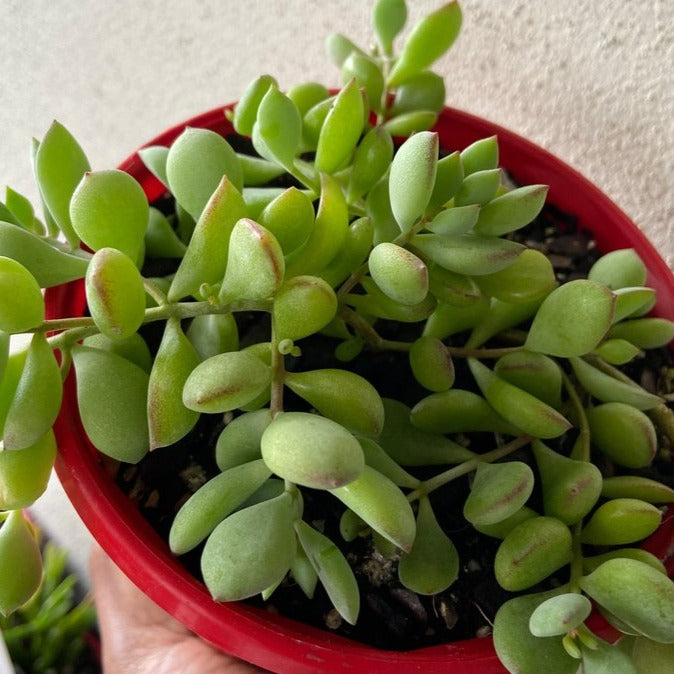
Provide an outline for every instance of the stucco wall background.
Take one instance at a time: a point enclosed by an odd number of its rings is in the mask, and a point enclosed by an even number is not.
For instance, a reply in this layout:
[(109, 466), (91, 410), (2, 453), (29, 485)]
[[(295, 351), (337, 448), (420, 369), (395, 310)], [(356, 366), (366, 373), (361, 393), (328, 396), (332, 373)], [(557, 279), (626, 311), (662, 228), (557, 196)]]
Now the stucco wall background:
[[(331, 85), (338, 83), (338, 73), (324, 54), (324, 36), (331, 31), (344, 32), (364, 47), (370, 41), (369, 16), (371, 3), (353, 0), (246, 0), (114, 0), (0, 0), (0, 190), (5, 184), (35, 199), (29, 156), (30, 138), (43, 136), (54, 118), (65, 124), (79, 140), (95, 169), (112, 167), (157, 132), (199, 112), (237, 98), (249, 81), (263, 71), (273, 74), (284, 88), (309, 78)], [(674, 0), (462, 0), (464, 27), (458, 42), (436, 68), (447, 78), (448, 104), (473, 112), (520, 133), (564, 159), (599, 186), (645, 231), (672, 266), (674, 262), (672, 181), (674, 172)], [(78, 551), (75, 564), (84, 569), (88, 541), (75, 517), (66, 519), (68, 510), (57, 486), (52, 484), (48, 500), (36, 512), (59, 539)], [(409, 0), (409, 26), (424, 13), (440, 6), (441, 0)]]

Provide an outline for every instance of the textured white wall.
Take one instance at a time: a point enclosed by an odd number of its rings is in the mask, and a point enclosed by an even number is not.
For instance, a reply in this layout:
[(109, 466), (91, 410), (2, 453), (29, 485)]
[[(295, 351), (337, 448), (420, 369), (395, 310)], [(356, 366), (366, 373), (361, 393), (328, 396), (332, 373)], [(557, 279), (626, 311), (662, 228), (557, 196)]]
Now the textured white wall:
[[(95, 169), (113, 166), (155, 133), (192, 115), (238, 97), (248, 81), (263, 71), (275, 75), (284, 88), (309, 78), (335, 85), (338, 74), (324, 54), (323, 39), (330, 30), (344, 32), (365, 46), (369, 39), (369, 2), (350, 0), (143, 0), (0, 0), (0, 187), (6, 184), (35, 197), (29, 165), (30, 138), (42, 136), (54, 117), (66, 125), (81, 142)], [(525, 135), (576, 167), (615, 200), (651, 238), (672, 266), (674, 262), (672, 177), (674, 173), (674, 0), (462, 0), (464, 27), (461, 37), (439, 67), (448, 82), (448, 103), (477, 114)], [(41, 511), (62, 540), (72, 540), (74, 527), (64, 523), (58, 493)], [(409, 0), (410, 22), (440, 5), (442, 0)]]

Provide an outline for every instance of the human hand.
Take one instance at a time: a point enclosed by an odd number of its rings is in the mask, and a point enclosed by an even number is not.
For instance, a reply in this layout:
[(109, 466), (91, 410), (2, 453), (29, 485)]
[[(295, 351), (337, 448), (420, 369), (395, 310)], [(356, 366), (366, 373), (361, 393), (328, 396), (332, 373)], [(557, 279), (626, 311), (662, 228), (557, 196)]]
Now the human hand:
[(102, 642), (103, 674), (259, 674), (262, 670), (219, 652), (201, 640), (156, 605), (131, 583), (98, 546), (94, 546), (90, 560), (91, 576)]

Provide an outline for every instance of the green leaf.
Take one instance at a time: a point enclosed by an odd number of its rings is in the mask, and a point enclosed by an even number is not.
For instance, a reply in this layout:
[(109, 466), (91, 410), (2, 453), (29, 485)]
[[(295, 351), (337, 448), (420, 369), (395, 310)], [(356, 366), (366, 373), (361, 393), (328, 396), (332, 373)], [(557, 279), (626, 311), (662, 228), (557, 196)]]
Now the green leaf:
[(477, 234), (499, 236), (519, 229), (530, 223), (539, 213), (544, 205), (548, 190), (548, 186), (542, 185), (531, 185), (514, 189), (501, 196), (497, 197), (486, 204), (481, 208), (479, 217), (475, 229)]
[(409, 232), (416, 221), (424, 212), (429, 202), (434, 187), (438, 160), (438, 138), (436, 133), (425, 131), (413, 135), (400, 146), (392, 161), (389, 178), (389, 190), (391, 209), (400, 230), (404, 233)]
[(382, 242), (373, 248), (368, 259), (369, 272), (377, 285), (390, 299), (405, 305), (414, 305), (423, 301), (428, 293), (428, 270), (423, 261), (406, 249), (392, 243)]
[(494, 367), (494, 371), (499, 377), (524, 390), (557, 409), (561, 408), (562, 378), (562, 372), (558, 364), (550, 358), (539, 353), (523, 350), (510, 353), (498, 359)]
[(278, 338), (296, 340), (309, 336), (317, 332), (333, 320), (337, 310), (337, 300), (334, 290), (322, 279), (312, 276), (295, 276), (282, 285), (275, 296), (272, 313), (276, 332)]
[(615, 296), (604, 286), (593, 281), (581, 279), (569, 282), (559, 287), (547, 296), (535, 317), (525, 344), (528, 349), (560, 357), (580, 356), (593, 350), (599, 344), (610, 328), (615, 304)]
[(362, 314), (397, 321), (415, 323), (424, 320), (430, 316), (436, 305), (435, 298), (428, 293), (424, 300), (416, 304), (403, 304), (392, 299), (382, 292), (371, 277), (364, 277), (361, 281), (361, 286), (366, 290), (366, 294), (351, 293), (346, 296), (346, 303), (354, 307)]
[(240, 153), (237, 153), (237, 158), (241, 167), (244, 186), (263, 186), (281, 176), (285, 173), (285, 169), (277, 164), (259, 157)]
[(592, 609), (591, 603), (584, 595), (576, 593), (564, 593), (548, 599), (537, 606), (530, 617), (529, 626), (533, 635), (539, 637), (547, 637), (565, 634), (581, 626), (590, 614)]
[(420, 485), (420, 480), (406, 471), (393, 460), (374, 440), (367, 438), (359, 438), (359, 442), (363, 451), (366, 464), (373, 468), (387, 477), (395, 484), (401, 487), (406, 487), (414, 489)]
[(156, 145), (138, 149), (138, 155), (148, 170), (166, 186), (168, 186), (168, 179), (166, 173), (166, 166), (169, 149), (168, 147)]
[(412, 408), (410, 416), (412, 424), (420, 429), (433, 433), (492, 432), (513, 435), (518, 435), (518, 429), (498, 415), (496, 411), (490, 406), (484, 398), (470, 391), (461, 389), (454, 389), (446, 391), (435, 393), (422, 399)]
[(494, 569), (497, 581), (505, 589), (513, 592), (526, 589), (536, 584), (570, 562), (572, 557), (572, 538), (568, 527), (556, 518), (546, 517), (535, 517), (526, 520), (513, 529), (506, 537), (498, 548), (494, 562)]
[(471, 371), (482, 393), (491, 406), (506, 420), (521, 429), (525, 433), (540, 438), (552, 438), (560, 436), (571, 427), (570, 422), (556, 410), (526, 391), (511, 384), (497, 375), (478, 360), (471, 358), (468, 362)]
[(374, 227), (371, 219), (366, 216), (353, 221), (350, 225), (343, 246), (323, 270), (318, 275), (334, 289), (350, 276), (353, 270), (361, 266), (365, 261), (373, 245)]
[(614, 291), (616, 298), (616, 306), (612, 322), (616, 323), (632, 315), (637, 315), (646, 307), (651, 307), (654, 303), (656, 298), (656, 294), (654, 289), (646, 287), (633, 287), (629, 288), (621, 288)]
[[(231, 235), (235, 225), (246, 213), (246, 206), (241, 194), (227, 176), (224, 176), (205, 205), (197, 222), (186, 251), (171, 284), (168, 296), (170, 301), (178, 300), (188, 295), (197, 296), (202, 283), (214, 284), (221, 282), (226, 270)], [(218, 250), (217, 256), (211, 253)]]
[(360, 137), (363, 127), (364, 112), (362, 95), (355, 77), (339, 92), (323, 123), (319, 136), (315, 160), (315, 167), (318, 172), (331, 174), (335, 172), (345, 164), (351, 156)]
[(419, 507), (416, 522), (416, 536), (411, 551), (401, 557), (398, 568), (399, 581), (409, 589), (422, 595), (432, 595), (442, 592), (451, 586), (458, 577), (460, 565), (457, 549), (438, 524), (427, 496), (419, 499)]
[[(593, 647), (582, 646), (582, 668), (583, 674), (638, 674), (638, 671), (633, 661), (629, 656), (614, 645), (603, 640), (593, 635)], [(653, 670), (649, 667), (646, 671), (650, 674), (653, 674)]]
[(438, 209), (446, 204), (453, 198), (460, 188), (463, 182), (464, 176), (460, 153), (455, 151), (444, 157), (440, 158), (437, 164), (437, 169), (435, 182), (429, 205), (434, 209)]
[(604, 477), (601, 492), (602, 496), (609, 499), (624, 498), (640, 499), (650, 503), (669, 503), (674, 502), (674, 488), (657, 481), (646, 477), (635, 475), (615, 475), (617, 476)]
[(473, 524), (473, 527), (478, 531), (488, 536), (503, 540), (516, 527), (520, 524), (525, 521), (539, 516), (539, 514), (528, 506), (524, 506), (501, 521), (490, 524)]
[(270, 367), (252, 353), (247, 351), (235, 351), (216, 355), (204, 361), (194, 368), (185, 382), (182, 395), (185, 406), (194, 411), (208, 413), (220, 413), (236, 409), (252, 401), (269, 386), (271, 377)]
[(65, 127), (55, 121), (39, 145), (35, 158), (35, 174), (42, 198), (49, 212), (73, 249), (77, 247), (79, 240), (71, 221), (69, 207), (72, 195), (85, 173), (90, 170), (90, 165), (81, 147)]
[(648, 638), (665, 643), (674, 643), (674, 582), (652, 567), (637, 560), (623, 558), (609, 560), (605, 562), (589, 575), (581, 578), (580, 585), (589, 596), (624, 622)]
[(442, 341), (434, 337), (428, 336), (422, 336), (413, 342), (409, 354), (410, 367), (415, 378), (422, 386), (428, 390), (436, 392), (446, 391), (454, 384), (455, 376), (454, 364), (449, 352)]
[(430, 71), (423, 71), (410, 78), (397, 88), (390, 111), (393, 116), (397, 116), (421, 110), (439, 113), (444, 104), (446, 93), (444, 79), (439, 75)]
[(115, 248), (103, 247), (96, 252), (88, 267), (85, 282), (87, 304), (97, 328), (110, 339), (124, 339), (135, 333), (144, 321), (146, 304), (143, 279), (135, 264), (126, 254)]
[(494, 622), (494, 645), (501, 663), (511, 672), (522, 672), (554, 674), (574, 674), (578, 669), (579, 663), (566, 652), (559, 637), (535, 637), (529, 629), (530, 616), (542, 602), (560, 592), (560, 590), (553, 590), (544, 593), (528, 594), (508, 600), (498, 609)]
[(291, 497), (286, 492), (280, 496), (233, 513), (218, 525), (208, 538), (201, 557), (201, 568), (205, 583), (214, 599), (218, 601), (233, 601), (250, 597), (281, 581), (288, 571), (295, 555), (296, 539), (293, 529), (294, 514)]
[(292, 576), (304, 593), (308, 599), (313, 599), (318, 579), (318, 574), (309, 560), (301, 545), (297, 547), (295, 556), (291, 564), (290, 571)]
[(252, 134), (254, 125), (257, 118), (258, 109), (263, 98), (270, 88), (278, 86), (275, 78), (269, 75), (261, 75), (254, 80), (248, 85), (234, 109), (233, 122), (234, 128), (239, 135), (249, 136)]
[(671, 664), (674, 660), (674, 645), (670, 644), (662, 644), (644, 637), (637, 637), (634, 642), (632, 653), (632, 659), (637, 669), (637, 672), (642, 671), (648, 672), (648, 674), (668, 674), (671, 668)]
[(253, 128), (252, 136), (255, 149), (265, 159), (278, 163), (287, 168), (292, 168), (295, 157), (299, 149), (302, 133), (302, 119), (294, 103), (273, 84), (268, 89), (261, 101), (257, 113), (257, 119)]
[(97, 349), (110, 351), (137, 365), (142, 369), (149, 373), (152, 366), (152, 357), (145, 340), (137, 333), (125, 339), (112, 339), (102, 334), (91, 335), (83, 340), (83, 344)]
[(109, 247), (116, 248), (127, 255), (133, 260), (137, 259), (142, 245), (149, 218), (149, 207), (145, 193), (139, 183), (127, 173), (115, 169), (86, 173), (73, 195), (70, 204), (70, 215), (73, 227), (84, 243), (94, 250)]
[(8, 223), (0, 222), (0, 255), (11, 258), (25, 267), (35, 278), (39, 286), (43, 288), (59, 285), (84, 277), (91, 256), (85, 252), (69, 254), (62, 249), (57, 241), (45, 239), (33, 233)]
[(31, 231), (35, 229), (35, 216), (32, 204), (28, 199), (8, 186), (6, 188), (6, 206), (11, 212), (22, 226)]
[(33, 596), (38, 589), (42, 578), (42, 560), (37, 542), (21, 510), (11, 511), (0, 527), (0, 576), (4, 579), (0, 587), (0, 615), (7, 616), (22, 606)]
[(60, 369), (53, 352), (43, 333), (36, 333), (32, 337), (22, 372), (5, 420), (2, 439), (5, 450), (21, 450), (37, 443), (51, 428), (59, 412), (62, 398), (62, 382)]
[(497, 272), (479, 277), (476, 279), (482, 291), (505, 302), (528, 302), (536, 300), (541, 300), (549, 294), (557, 285), (554, 269), (548, 257), (541, 252), (531, 249), (525, 249), (510, 266)]
[(502, 173), (500, 169), (487, 169), (489, 170), (478, 171), (466, 176), (454, 197), (453, 206), (462, 206), (476, 204), (482, 206), (488, 203), (496, 196), (501, 185), (501, 181)]
[(254, 221), (243, 217), (234, 226), (231, 233), (226, 268), (219, 296), (222, 303), (234, 300), (262, 300), (271, 298), (280, 287), (284, 277), (285, 263), (282, 249), (273, 234)]
[(267, 205), (261, 213), (258, 219), (259, 223), (275, 236), (285, 254), (290, 253), (300, 247), (310, 236), (314, 223), (314, 209), (311, 199), (303, 192), (294, 187), (286, 190)]
[(593, 463), (573, 459), (557, 453), (538, 440), (534, 440), (532, 446), (542, 486), (544, 511), (547, 516), (555, 517), (568, 525), (576, 524), (589, 513), (600, 498), (602, 486), (602, 476), (600, 470)]
[(480, 209), (479, 205), (470, 205), (459, 207), (453, 207), (442, 210), (428, 223), (426, 224), (425, 229), (437, 234), (444, 235), (458, 235), (468, 233), (473, 227), (478, 217)]
[(607, 501), (598, 508), (583, 528), (581, 536), (581, 542), (597, 545), (626, 545), (643, 539), (652, 534), (659, 527), (662, 517), (661, 511), (656, 507), (639, 499), (619, 498)]
[(437, 123), (438, 115), (434, 110), (419, 110), (414, 112), (402, 113), (389, 119), (384, 123), (383, 127), (391, 136), (398, 137), (407, 137), (419, 132), (429, 131)]
[(471, 490), (464, 504), (463, 511), (464, 516), (472, 525), (489, 525), (503, 520), (512, 515), (526, 503), (532, 493), (535, 481), (533, 472), (527, 464), (519, 461), (509, 461), (504, 463), (482, 464), (477, 468)]
[(351, 203), (356, 201), (373, 187), (387, 171), (392, 161), (394, 148), (390, 133), (381, 126), (376, 126), (366, 134), (356, 148), (352, 164), (352, 168), (347, 191), (347, 200)]
[(321, 414), (357, 433), (370, 437), (377, 437), (381, 431), (384, 421), (384, 410), (382, 401), (376, 389), (364, 378), (354, 373), (338, 369), (321, 369), (304, 372), (287, 373), (285, 383), (288, 387), (318, 410)]
[(383, 398), (385, 413), (385, 422), (379, 440), (381, 447), (398, 463), (403, 466), (411, 466), (457, 464), (472, 459), (475, 455), (457, 443), (439, 434), (427, 432), (413, 425), (410, 420), (410, 409), (400, 401)]
[(606, 339), (594, 350), (593, 354), (610, 364), (617, 365), (622, 365), (627, 363), (639, 355), (641, 351), (638, 347), (623, 339)]
[[(342, 66), (342, 81), (346, 84), (355, 79), (357, 86), (366, 93), (369, 107), (374, 110), (379, 110), (381, 106), (385, 83), (383, 73), (380, 65), (372, 58), (354, 51), (347, 57)], [(362, 128), (362, 116), (361, 118), (361, 130)]]
[(199, 356), (194, 348), (183, 332), (178, 319), (171, 318), (166, 323), (161, 341), (150, 373), (147, 408), (151, 450), (171, 445), (183, 438), (195, 425), (199, 417), (199, 413), (186, 407), (182, 400), (182, 389), (189, 375), (200, 362)]
[(456, 307), (466, 307), (478, 305), (483, 298), (481, 291), (475, 280), (471, 277), (446, 270), (436, 264), (432, 264), (429, 268), (429, 290), (439, 302)]
[(322, 83), (311, 82), (302, 82), (294, 86), (287, 91), (287, 96), (296, 106), (302, 117), (314, 106), (330, 96), (328, 89)]
[(222, 521), (244, 502), (270, 477), (271, 473), (262, 460), (258, 459), (229, 469), (210, 479), (195, 492), (179, 509), (171, 526), (169, 537), (169, 545), (173, 554), (181, 555), (191, 550), (204, 540), (215, 528)]
[(55, 437), (50, 428), (46, 433), (33, 444), (18, 451), (12, 451), (6, 448), (0, 451), (0, 510), (17, 510), (28, 507), (34, 503), (45, 491), (52, 472), (57, 449)]
[(474, 348), (480, 346), (502, 331), (514, 327), (531, 318), (542, 304), (540, 299), (523, 302), (511, 303), (492, 298), (487, 310), (480, 312), (476, 321), (466, 326), (473, 329), (465, 346)]
[(364, 466), (363, 452), (356, 438), (340, 424), (319, 415), (303, 412), (287, 412), (277, 416), (265, 430), (261, 439), (262, 456), (269, 468), (280, 477), (300, 485), (318, 489), (328, 489), (345, 485), (353, 481), (362, 473)]
[(221, 471), (261, 458), (261, 439), (265, 430), (272, 420), (270, 409), (264, 408), (245, 413), (235, 418), (227, 424), (218, 437), (215, 450), (216, 463)]
[(395, 38), (403, 28), (407, 19), (407, 8), (405, 0), (377, 0), (372, 9), (372, 25), (379, 47), (384, 55), (391, 55), (393, 42)]
[(220, 353), (239, 350), (239, 339), (237, 323), (234, 317), (230, 312), (224, 314), (207, 314), (195, 317), (191, 322), (187, 331), (186, 335), (201, 359), (205, 360)]
[(295, 525), (295, 530), (301, 545), (327, 593), (330, 600), (340, 614), (348, 623), (355, 624), (357, 619), (360, 607), (360, 595), (358, 585), (353, 572), (348, 562), (337, 546), (328, 538), (301, 520), (296, 520)]
[(674, 322), (663, 318), (640, 318), (624, 321), (612, 327), (609, 333), (609, 337), (613, 339), (623, 339), (642, 349), (652, 349), (667, 346), (674, 338)]
[(78, 405), (84, 429), (94, 446), (108, 456), (129, 463), (136, 463), (149, 451), (149, 436), (146, 410), (149, 376), (143, 369), (114, 353), (85, 346), (75, 346), (72, 351), (76, 375)]
[(186, 246), (180, 239), (164, 214), (154, 207), (150, 207), (148, 225), (144, 237), (145, 252), (147, 257), (170, 258), (182, 258), (186, 250)]
[(226, 140), (218, 134), (207, 129), (188, 128), (174, 141), (169, 151), (166, 168), (169, 186), (178, 203), (197, 221), (222, 179), (225, 175), (239, 192), (242, 188), (242, 173), (236, 154)]
[(656, 430), (650, 418), (643, 412), (630, 405), (619, 402), (608, 402), (587, 410), (587, 415), (592, 443), (617, 464), (631, 468), (641, 468), (649, 465), (655, 456), (657, 448), (657, 437)]
[(0, 256), (0, 330), (7, 333), (20, 333), (39, 326), (45, 318), (45, 310), (44, 301), (38, 283), (31, 273), (19, 262), (9, 257)]
[(364, 52), (358, 47), (347, 37), (338, 33), (329, 34), (326, 40), (326, 51), (329, 57), (338, 68), (341, 68), (347, 57), (354, 51), (363, 54)]
[(494, 135), (474, 142), (461, 151), (460, 156), (464, 177), (482, 171), (489, 171), (498, 168), (499, 156), (498, 138)]
[(646, 282), (647, 270), (642, 260), (633, 249), (622, 249), (607, 253), (598, 259), (589, 272), (589, 279), (605, 285), (613, 290), (628, 287), (644, 286)]
[(377, 532), (407, 553), (411, 550), (415, 536), (416, 528), (414, 515), (410, 505), (402, 491), (389, 479), (371, 467), (365, 466), (356, 479), (329, 491)]
[(388, 78), (388, 85), (394, 88), (403, 83), (411, 77), (424, 70), (446, 52), (453, 44), (459, 33), (462, 21), (462, 14), (458, 2), (453, 1), (446, 4), (439, 9), (423, 17), (414, 27), (407, 37), (400, 54)]
[(431, 233), (414, 235), (411, 240), (412, 250), (429, 259), (445, 269), (461, 274), (476, 276), (490, 274), (500, 271), (512, 265), (525, 248), (520, 244), (515, 242), (494, 237), (480, 237), (471, 233), (456, 235), (443, 235)]
[(583, 557), (583, 568), (585, 573), (588, 574), (595, 570), (602, 564), (609, 559), (622, 558), (627, 558), (636, 560), (644, 563), (652, 567), (664, 575), (668, 575), (667, 569), (661, 560), (653, 554), (641, 548), (628, 548), (622, 547), (608, 552), (596, 555)]

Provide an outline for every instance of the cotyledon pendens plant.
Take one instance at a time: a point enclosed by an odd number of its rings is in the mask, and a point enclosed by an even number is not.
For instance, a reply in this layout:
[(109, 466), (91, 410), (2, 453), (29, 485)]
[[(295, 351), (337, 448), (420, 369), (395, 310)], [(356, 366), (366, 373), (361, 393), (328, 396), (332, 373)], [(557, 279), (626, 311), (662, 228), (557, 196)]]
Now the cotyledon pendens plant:
[[(251, 138), (255, 156), (235, 151), (224, 137), (204, 128), (187, 128), (170, 147), (146, 146), (139, 155), (175, 200), (169, 214), (154, 207), (134, 178), (119, 170), (92, 171), (80, 145), (58, 122), (32, 150), (44, 215), (40, 220), (28, 199), (8, 188), (0, 212), (0, 509), (0, 611), (10, 613), (34, 595), (42, 574), (38, 548), (22, 512), (43, 492), (57, 451), (52, 426), (61, 408), (63, 380), (74, 368), (80, 417), (96, 449), (130, 464), (185, 437), (202, 414), (229, 415), (214, 451), (220, 472), (197, 490), (176, 514), (168, 544), (178, 556), (204, 543), (201, 562), (204, 581), (216, 600), (229, 601), (272, 592), (289, 574), (310, 599), (319, 582), (345, 621), (357, 621), (360, 599), (355, 574), (335, 542), (303, 518), (303, 492), (323, 489), (344, 505), (340, 529), (345, 539), (372, 535), (379, 549), (396, 558), (400, 583), (426, 596), (450, 588), (461, 570), (457, 549), (437, 521), (429, 496), (469, 473), (474, 477), (462, 514), (474, 529), (501, 540), (493, 564), (500, 586), (521, 594), (499, 608), (492, 631), (499, 658), (510, 671), (547, 672), (599, 671), (632, 672), (639, 658), (671, 659), (674, 639), (674, 585), (659, 559), (636, 545), (657, 529), (674, 490), (635, 473), (674, 444), (672, 414), (664, 398), (628, 378), (619, 367), (672, 340), (674, 324), (647, 314), (656, 302), (643, 263), (632, 249), (601, 256), (586, 278), (559, 284), (547, 256), (508, 237), (538, 216), (547, 195), (545, 185), (509, 186), (502, 175), (495, 136), (442, 155), (433, 127), (445, 98), (444, 80), (429, 68), (455, 41), (463, 18), (458, 3), (452, 1), (417, 22), (394, 54), (394, 42), (407, 20), (405, 0), (376, 0), (372, 15), (375, 41), (369, 50), (336, 33), (328, 38), (328, 54), (341, 70), (344, 86), (335, 93), (312, 81), (284, 91), (266, 74), (251, 83), (229, 116), (238, 135)], [(425, 394), (412, 406), (380, 396), (373, 384), (347, 367), (359, 354), (387, 350), (401, 353)], [(84, 278), (89, 315), (46, 320), (42, 290)], [(302, 371), (302, 345), (317, 333), (331, 337), (335, 367)], [(625, 637), (617, 649), (591, 633), (585, 623), (593, 601)], [(240, 344), (236, 317), (244, 313), (270, 317), (268, 334), (254, 344)], [(144, 260), (173, 257), (177, 265), (168, 277), (143, 275)], [(138, 331), (150, 322), (164, 322), (161, 342), (153, 354)], [(33, 333), (26, 349), (9, 351), (10, 334)], [(472, 382), (456, 381), (454, 361), (465, 360)], [(523, 593), (553, 574), (560, 582), (544, 592)], [(304, 410), (283, 408), (287, 390), (306, 403)], [(469, 442), (473, 434), (492, 437), (491, 447)], [(436, 466), (432, 477), (416, 477), (417, 466)], [(300, 368), (286, 369), (289, 356)]]

